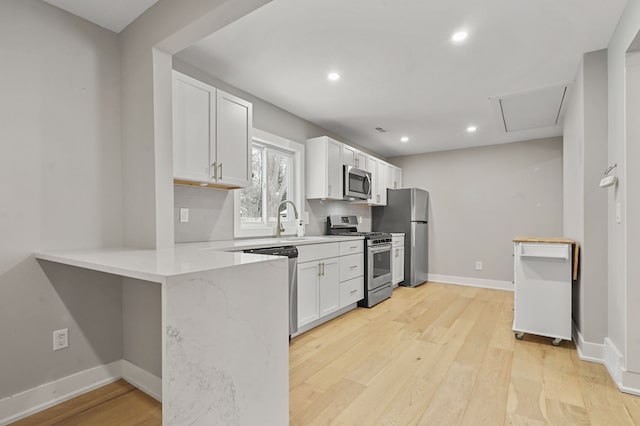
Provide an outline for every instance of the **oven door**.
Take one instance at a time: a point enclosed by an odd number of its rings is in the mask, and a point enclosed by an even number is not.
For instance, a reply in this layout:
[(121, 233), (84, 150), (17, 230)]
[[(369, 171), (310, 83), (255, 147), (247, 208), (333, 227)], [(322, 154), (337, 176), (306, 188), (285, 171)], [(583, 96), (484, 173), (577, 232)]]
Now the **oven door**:
[(371, 198), (371, 173), (349, 166), (344, 165), (344, 197), (347, 199), (361, 199), (366, 200)]
[(369, 290), (375, 289), (383, 285), (391, 283), (392, 277), (391, 267), (392, 263), (392, 244), (385, 244), (383, 245), (368, 247), (367, 251), (368, 255), (367, 288)]

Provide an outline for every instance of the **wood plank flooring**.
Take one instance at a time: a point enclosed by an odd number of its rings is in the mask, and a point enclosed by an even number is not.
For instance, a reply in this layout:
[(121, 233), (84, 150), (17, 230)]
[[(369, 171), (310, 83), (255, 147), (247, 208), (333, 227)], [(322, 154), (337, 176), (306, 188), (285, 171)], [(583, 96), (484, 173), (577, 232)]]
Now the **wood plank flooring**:
[[(527, 335), (523, 341), (516, 341), (511, 330), (513, 318), (513, 294), (509, 292), (431, 283), (414, 289), (397, 288), (393, 297), (372, 309), (358, 309), (294, 339), (290, 346), (290, 425), (541, 425), (545, 424), (640, 425), (640, 397), (619, 393), (603, 365), (580, 361), (572, 342), (563, 342), (560, 347), (551, 346), (549, 339)], [(15, 425), (161, 425), (161, 405), (122, 380), (20, 421)]]
[(513, 318), (513, 292), (429, 283), (415, 289), (397, 288), (393, 297), (371, 310), (358, 309), (292, 340), (290, 348), (290, 423), (294, 425), (536, 425), (546, 424), (640, 425), (640, 397), (619, 393), (603, 365), (579, 361), (573, 342), (564, 342), (558, 347), (551, 346), (550, 339), (527, 335), (523, 341), (516, 341), (511, 330)]

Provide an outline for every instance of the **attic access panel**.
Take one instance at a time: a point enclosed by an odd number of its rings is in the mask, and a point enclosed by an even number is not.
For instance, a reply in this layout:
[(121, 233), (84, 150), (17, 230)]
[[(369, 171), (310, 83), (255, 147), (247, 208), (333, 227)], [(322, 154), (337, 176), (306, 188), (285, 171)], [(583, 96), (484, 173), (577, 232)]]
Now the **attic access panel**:
[(559, 86), (549, 87), (490, 99), (498, 113), (501, 124), (505, 132), (513, 132), (531, 129), (554, 127), (560, 123), (566, 98), (568, 87), (567, 83)]

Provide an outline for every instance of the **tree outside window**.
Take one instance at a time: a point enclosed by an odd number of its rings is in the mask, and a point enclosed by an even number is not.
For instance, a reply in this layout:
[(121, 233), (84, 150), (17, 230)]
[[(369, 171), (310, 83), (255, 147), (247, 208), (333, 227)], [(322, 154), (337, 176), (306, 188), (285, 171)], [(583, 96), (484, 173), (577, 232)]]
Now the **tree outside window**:
[[(277, 220), (277, 208), (280, 202), (287, 199), (292, 192), (292, 175), (293, 153), (277, 149), (270, 146), (254, 143), (252, 150), (252, 177), (251, 186), (241, 190), (240, 197), (241, 204), (240, 208), (241, 224), (248, 226), (274, 224)], [(282, 224), (291, 221), (290, 207), (288, 204), (280, 213)]]

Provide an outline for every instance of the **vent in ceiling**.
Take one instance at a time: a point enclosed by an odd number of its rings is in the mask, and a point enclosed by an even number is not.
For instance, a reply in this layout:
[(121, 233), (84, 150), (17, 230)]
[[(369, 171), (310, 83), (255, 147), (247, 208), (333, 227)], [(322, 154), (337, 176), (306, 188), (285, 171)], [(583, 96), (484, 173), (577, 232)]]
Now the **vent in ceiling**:
[(561, 123), (568, 92), (569, 84), (564, 84), (559, 86), (550, 87), (493, 98), (491, 100), (502, 128), (506, 133), (534, 129), (554, 127)]

